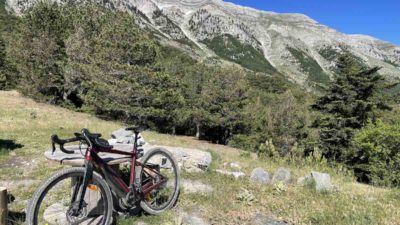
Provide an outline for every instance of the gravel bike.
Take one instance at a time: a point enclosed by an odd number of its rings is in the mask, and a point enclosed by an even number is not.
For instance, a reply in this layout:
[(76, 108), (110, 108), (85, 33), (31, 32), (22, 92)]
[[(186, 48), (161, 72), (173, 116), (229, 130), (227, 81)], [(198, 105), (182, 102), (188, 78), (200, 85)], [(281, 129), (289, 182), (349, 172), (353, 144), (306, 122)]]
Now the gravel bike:
[[(68, 139), (59, 139), (57, 135), (52, 135), (52, 145), (54, 153), (57, 144), (60, 150), (67, 154), (71, 154), (75, 152), (65, 148), (64, 144), (78, 141), (86, 146), (86, 150), (82, 151), (84, 158), (84, 166), (65, 169), (54, 174), (46, 181), (41, 184), (34, 194), (28, 206), (26, 221), (28, 225), (49, 224), (96, 224), (107, 225), (113, 223), (113, 210), (117, 208), (128, 211), (139, 205), (147, 214), (157, 215), (169, 209), (176, 203), (179, 193), (179, 170), (173, 156), (166, 149), (158, 148), (150, 150), (143, 155), (143, 149), (138, 145), (139, 133), (139, 127), (131, 127), (125, 129), (134, 133), (134, 142), (132, 151), (117, 150), (105, 140), (100, 138), (101, 134), (90, 133), (87, 129), (82, 129), (81, 133), (74, 133), (75, 137)], [(129, 157), (130, 171), (127, 179), (123, 179), (119, 173), (110, 167), (99, 154), (103, 152)]]

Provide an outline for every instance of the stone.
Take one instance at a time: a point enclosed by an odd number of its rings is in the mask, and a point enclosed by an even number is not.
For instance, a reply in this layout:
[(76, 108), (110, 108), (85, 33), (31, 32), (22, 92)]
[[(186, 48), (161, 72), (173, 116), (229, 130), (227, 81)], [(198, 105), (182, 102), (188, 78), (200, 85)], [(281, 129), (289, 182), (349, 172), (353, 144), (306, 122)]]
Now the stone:
[(306, 182), (307, 178), (305, 177), (301, 177), (297, 179), (297, 184), (303, 186), (307, 183)]
[[(212, 162), (212, 156), (210, 152), (208, 152), (196, 149), (185, 148), (155, 145), (145, 144), (142, 148), (145, 153), (155, 148), (162, 148), (172, 153), (173, 156), (181, 169), (189, 173), (194, 172), (202, 172), (208, 170)], [(45, 157), (49, 160), (59, 162), (65, 165), (79, 166), (84, 165), (84, 159), (78, 146), (66, 146), (66, 149), (72, 150), (76, 153), (72, 154), (66, 154), (58, 150), (57, 149), (54, 153), (50, 150), (45, 152)], [(129, 158), (123, 155), (119, 155), (108, 153), (100, 153), (100, 156), (110, 165), (120, 164), (123, 163), (130, 162)], [(108, 142), (115, 147), (113, 149), (130, 152), (132, 151), (133, 145), (131, 144), (120, 144), (115, 142), (117, 140), (113, 139)]]
[[(193, 161), (195, 160), (189, 158), (183, 161), (182, 160), (182, 164), (181, 169), (189, 173), (200, 173), (205, 171), (198, 167), (196, 161)], [(178, 164), (179, 165), (180, 165), (179, 161)]]
[(127, 131), (123, 128), (122, 128), (118, 130), (117, 130), (113, 132), (112, 132), (111, 136), (113, 139), (117, 139), (122, 138), (135, 136), (133, 135), (135, 134), (131, 131)]
[(254, 219), (252, 224), (257, 225), (289, 225), (288, 223), (281, 221), (273, 219), (270, 217), (265, 216), (260, 214), (257, 214)]
[(331, 183), (331, 179), (329, 174), (312, 171), (309, 175), (302, 177), (298, 178), (297, 183), (299, 185), (304, 186), (308, 184), (308, 183), (312, 183), (314, 186), (316, 191), (321, 192), (329, 192), (333, 190), (335, 188), (334, 187)]
[(223, 170), (217, 169), (216, 172), (223, 175), (226, 175), (235, 177), (235, 179), (237, 179), (245, 176), (245, 173), (241, 172), (234, 172)]
[(269, 184), (270, 182), (270, 175), (264, 169), (260, 168), (255, 168), (252, 172), (250, 177), (250, 181), (257, 183), (264, 184)]
[(316, 191), (321, 192), (327, 192), (332, 191), (333, 187), (331, 183), (331, 179), (329, 174), (326, 173), (322, 173), (313, 171), (312, 173), (311, 171), (311, 177), (315, 183), (315, 187)]
[(180, 212), (180, 214), (179, 216), (181, 221), (178, 222), (178, 224), (187, 225), (208, 225), (210, 224), (196, 214), (191, 214), (184, 212)]
[(280, 182), (286, 183), (286, 184), (290, 182), (291, 178), (291, 172), (284, 168), (279, 168), (274, 174), (272, 179), (272, 183), (275, 183), (273, 184)]
[[(66, 213), (68, 209), (68, 207), (64, 206), (60, 203), (56, 203), (52, 205), (51, 205), (44, 210), (43, 215), (44, 220), (50, 224), (59, 225), (63, 225), (68, 224), (67, 218), (66, 217)], [(90, 217), (80, 223), (82, 225), (90, 225), (99, 224), (102, 218), (102, 216), (98, 216), (94, 217)]]
[(184, 191), (188, 193), (197, 193), (205, 195), (207, 195), (213, 192), (215, 190), (210, 185), (202, 183), (203, 182), (197, 181), (195, 181), (183, 179), (181, 181), (181, 185)]
[(225, 169), (230, 169), (236, 171), (240, 171), (242, 168), (239, 163), (235, 162), (230, 162), (232, 163), (225, 162), (223, 165)]
[[(119, 129), (119, 130), (112, 132), (111, 137), (113, 138), (109, 140), (108, 141), (110, 145), (119, 144), (133, 144), (134, 142), (134, 133), (131, 131), (127, 131), (123, 128)], [(146, 143), (142, 136), (139, 133), (138, 143), (139, 145), (143, 145), (146, 144)]]

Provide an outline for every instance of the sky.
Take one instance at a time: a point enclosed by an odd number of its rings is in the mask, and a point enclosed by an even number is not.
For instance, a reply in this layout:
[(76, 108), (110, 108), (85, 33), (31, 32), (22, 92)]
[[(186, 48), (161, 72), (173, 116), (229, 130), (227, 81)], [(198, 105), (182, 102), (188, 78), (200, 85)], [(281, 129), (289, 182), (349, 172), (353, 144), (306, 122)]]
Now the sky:
[(400, 46), (400, 0), (223, 0), (237, 4), (267, 11), (271, 11), (279, 13), (301, 13), (308, 16), (322, 24), (326, 25), (340, 32), (348, 34), (364, 34), (372, 36), (382, 40), (388, 41)]

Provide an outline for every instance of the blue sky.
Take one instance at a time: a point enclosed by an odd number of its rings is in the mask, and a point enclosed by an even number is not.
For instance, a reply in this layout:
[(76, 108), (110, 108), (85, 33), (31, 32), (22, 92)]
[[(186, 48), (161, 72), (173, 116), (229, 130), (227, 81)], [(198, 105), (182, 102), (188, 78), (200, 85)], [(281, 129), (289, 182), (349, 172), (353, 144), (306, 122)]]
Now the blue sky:
[(306, 15), (321, 23), (344, 33), (351, 34), (366, 34), (383, 40), (388, 41), (400, 46), (400, 0), (223, 0), (225, 1), (268, 11), (272, 11), (282, 13), (301, 13)]

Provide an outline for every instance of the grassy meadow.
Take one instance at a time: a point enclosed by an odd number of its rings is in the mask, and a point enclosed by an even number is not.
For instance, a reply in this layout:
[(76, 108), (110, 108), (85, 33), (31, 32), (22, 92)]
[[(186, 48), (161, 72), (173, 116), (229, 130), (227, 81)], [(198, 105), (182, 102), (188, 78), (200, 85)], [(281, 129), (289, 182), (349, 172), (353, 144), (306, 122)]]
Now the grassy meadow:
[[(177, 207), (160, 216), (144, 216), (118, 220), (117, 224), (136, 224), (140, 221), (150, 224), (181, 224), (182, 222), (178, 212), (182, 210), (186, 212), (199, 211), (200, 217), (212, 224), (251, 224), (257, 213), (293, 224), (384, 224), (391, 225), (400, 224), (400, 191), (396, 189), (377, 188), (372, 186), (356, 183), (350, 173), (338, 168), (330, 168), (324, 162), (308, 161), (297, 161), (284, 159), (274, 160), (259, 159), (253, 155), (247, 155), (237, 149), (196, 140), (191, 137), (172, 136), (148, 131), (143, 134), (144, 138), (151, 144), (155, 144), (196, 148), (211, 152), (213, 156), (213, 162), (210, 170), (206, 172), (190, 174), (182, 173), (184, 179), (197, 180), (210, 185), (214, 188), (214, 192), (207, 196), (197, 194), (181, 193)], [(105, 121), (87, 114), (75, 112), (62, 108), (41, 103), (37, 103), (30, 99), (23, 97), (16, 91), (0, 91), (0, 184), (13, 182), (17, 184), (23, 184), (25, 180), (30, 180), (34, 185), (17, 185), (8, 188), (15, 197), (17, 202), (10, 205), (12, 211), (22, 211), (31, 195), (39, 183), (56, 170), (62, 169), (62, 166), (45, 161), (44, 151), (50, 148), (50, 135), (56, 133), (63, 137), (68, 137), (85, 126), (94, 132), (103, 133), (104, 137), (108, 138), (111, 132), (126, 125), (117, 122)], [(257, 167), (261, 167), (271, 173), (281, 166), (292, 171), (293, 183), (285, 186), (263, 186), (250, 183), (248, 178), (252, 170)], [(312, 188), (297, 186), (296, 179), (312, 171), (326, 172), (331, 175), (336, 190), (332, 193), (317, 193)], [(242, 171), (247, 174), (246, 178), (236, 180), (216, 173), (215, 169), (223, 168), (223, 162), (238, 162), (242, 167)], [(245, 189), (255, 197), (247, 200), (238, 200), (238, 195)]]

